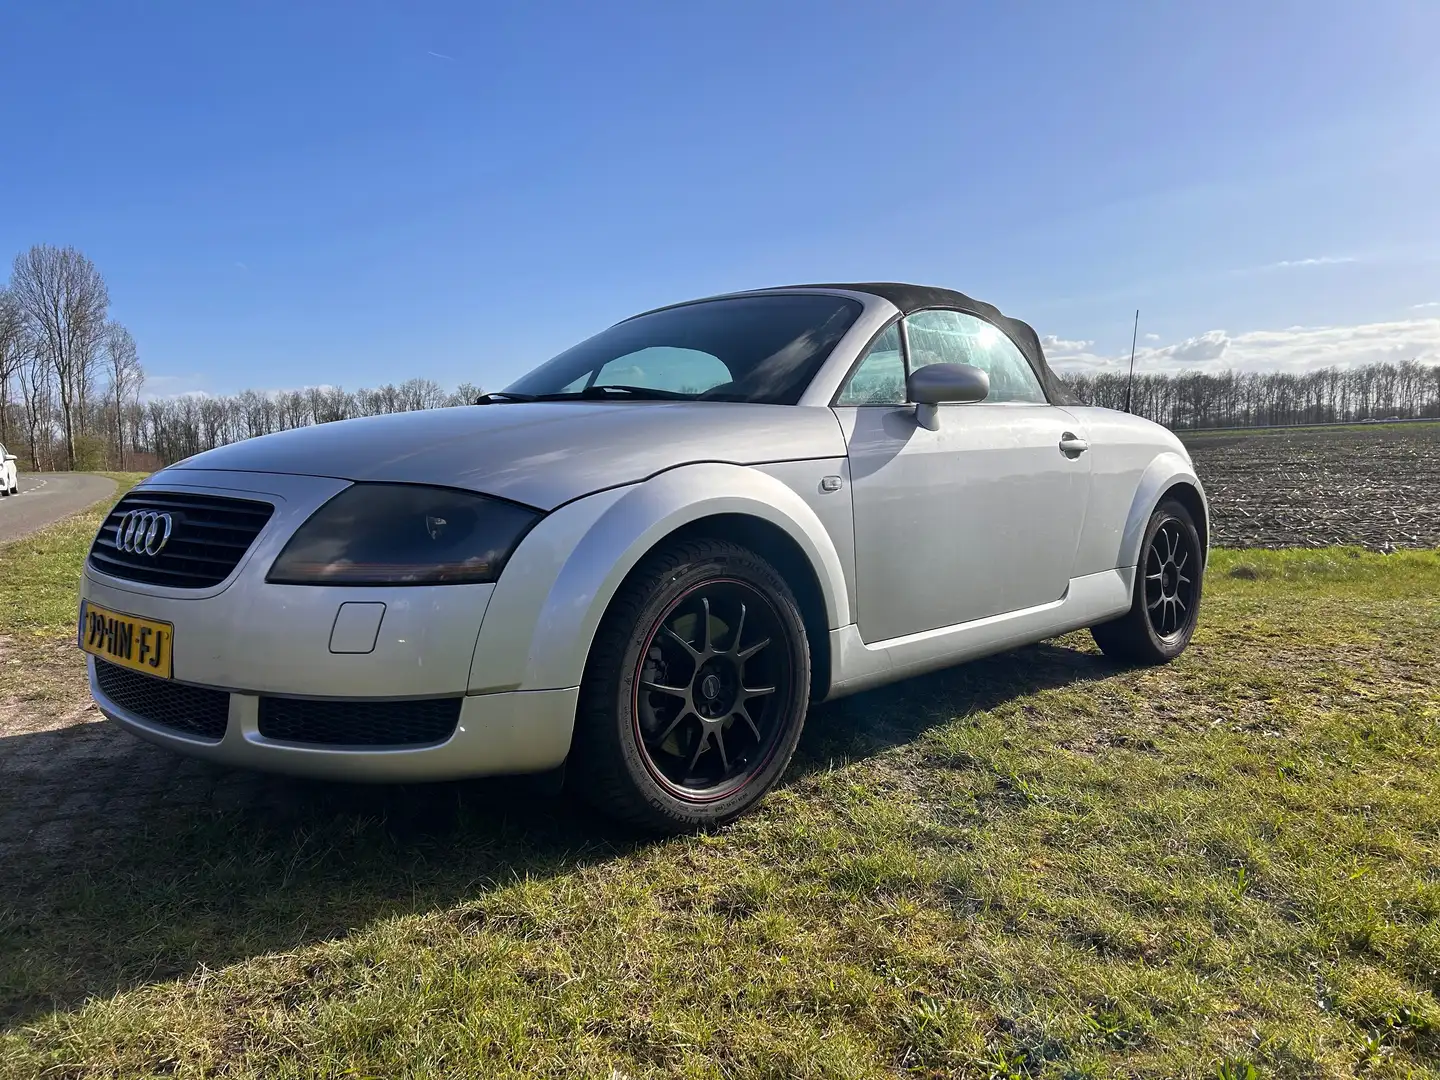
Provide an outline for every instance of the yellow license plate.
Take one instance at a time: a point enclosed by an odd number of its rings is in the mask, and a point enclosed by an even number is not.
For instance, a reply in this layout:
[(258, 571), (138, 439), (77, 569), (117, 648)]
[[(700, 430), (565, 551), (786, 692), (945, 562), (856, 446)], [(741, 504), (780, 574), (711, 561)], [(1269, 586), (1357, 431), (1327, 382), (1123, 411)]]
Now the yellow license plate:
[(173, 625), (113, 611), (85, 601), (83, 605), (79, 639), (83, 650), (109, 662), (156, 677), (168, 679), (173, 676)]

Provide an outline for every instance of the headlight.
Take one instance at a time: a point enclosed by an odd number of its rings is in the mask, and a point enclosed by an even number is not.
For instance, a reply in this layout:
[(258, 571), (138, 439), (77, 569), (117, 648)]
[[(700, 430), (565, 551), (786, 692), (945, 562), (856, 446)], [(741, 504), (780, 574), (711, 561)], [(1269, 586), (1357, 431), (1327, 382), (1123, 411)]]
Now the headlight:
[(447, 488), (404, 484), (354, 484), (317, 510), (290, 539), (266, 576), (269, 583), (357, 585), (419, 585), (488, 582), (495, 581), (512, 551), (541, 514), (509, 502)]

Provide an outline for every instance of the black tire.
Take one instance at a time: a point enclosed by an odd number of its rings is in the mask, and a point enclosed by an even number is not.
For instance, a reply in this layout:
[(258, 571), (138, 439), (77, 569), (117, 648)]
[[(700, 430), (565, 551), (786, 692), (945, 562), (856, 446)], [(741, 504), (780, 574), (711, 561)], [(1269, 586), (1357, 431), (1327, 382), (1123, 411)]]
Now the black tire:
[(802, 615), (789, 587), (772, 566), (750, 550), (726, 541), (704, 538), (677, 542), (649, 556), (625, 582), (600, 624), (582, 683), (569, 768), (579, 794), (603, 813), (653, 833), (674, 834), (721, 826), (749, 810), (776, 784), (795, 750), (810, 701), (810, 653)]
[(1104, 653), (1115, 660), (1145, 665), (1166, 664), (1180, 655), (1189, 644), (1198, 623), (1204, 571), (1202, 545), (1191, 513), (1178, 501), (1166, 499), (1154, 510), (1142, 540), (1131, 609), (1122, 617), (1090, 628), (1093, 638)]

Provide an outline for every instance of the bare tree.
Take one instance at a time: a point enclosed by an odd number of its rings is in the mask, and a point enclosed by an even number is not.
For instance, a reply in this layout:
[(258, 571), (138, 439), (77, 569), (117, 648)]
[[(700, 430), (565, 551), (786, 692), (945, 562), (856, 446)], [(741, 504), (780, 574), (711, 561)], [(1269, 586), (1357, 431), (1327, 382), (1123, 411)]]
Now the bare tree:
[(32, 334), (41, 347), (55, 376), (60, 400), (67, 465), (73, 470), (76, 466), (75, 442), (76, 416), (83, 402), (105, 323), (109, 300), (107, 285), (91, 260), (72, 247), (58, 248), (38, 244), (15, 258), (11, 286)]
[(31, 467), (38, 470), (49, 464), (41, 456), (41, 433), (45, 434), (45, 450), (49, 450), (52, 410), (52, 367), (44, 346), (26, 333), (22, 345), (22, 363), (18, 371)]
[(105, 366), (110, 379), (109, 397), (114, 409), (115, 454), (118, 468), (124, 470), (124, 429), (126, 403), (137, 396), (144, 379), (144, 374), (138, 359), (138, 352), (133, 336), (122, 324), (113, 321), (107, 325), (104, 346)]
[(24, 341), (25, 320), (17, 300), (9, 289), (0, 289), (0, 444), (10, 444), (9, 423), (11, 383), (18, 375), (24, 356)]

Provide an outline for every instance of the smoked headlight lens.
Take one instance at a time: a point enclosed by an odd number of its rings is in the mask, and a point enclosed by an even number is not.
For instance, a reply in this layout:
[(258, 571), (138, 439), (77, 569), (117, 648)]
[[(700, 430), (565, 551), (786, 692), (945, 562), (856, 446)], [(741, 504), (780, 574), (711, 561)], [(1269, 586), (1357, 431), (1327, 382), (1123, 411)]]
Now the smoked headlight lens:
[(291, 538), (267, 574), (267, 582), (288, 584), (365, 585), (416, 585), (494, 582), (512, 551), (541, 514), (515, 504), (453, 489), (420, 485), (353, 484), (316, 511)]

